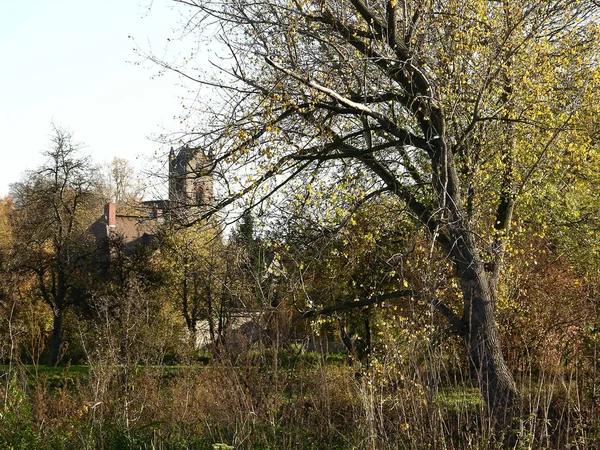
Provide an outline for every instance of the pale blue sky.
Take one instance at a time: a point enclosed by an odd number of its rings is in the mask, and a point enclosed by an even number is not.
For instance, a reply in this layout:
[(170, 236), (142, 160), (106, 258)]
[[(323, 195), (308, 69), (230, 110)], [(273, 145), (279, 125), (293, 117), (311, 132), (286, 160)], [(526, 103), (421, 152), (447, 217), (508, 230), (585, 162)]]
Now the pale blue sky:
[(25, 170), (35, 168), (43, 161), (40, 152), (48, 148), (52, 121), (72, 131), (76, 140), (86, 144), (86, 151), (98, 163), (110, 161), (115, 156), (127, 158), (140, 164), (164, 149), (147, 138), (167, 130), (178, 130), (181, 100), (184, 90), (178, 86), (179, 80), (172, 74), (152, 79), (158, 70), (149, 64), (135, 65), (130, 62), (141, 60), (133, 50), (134, 42), (127, 36), (132, 35), (140, 47), (161, 54), (168, 38), (176, 37), (181, 14), (171, 9), (170, 0), (0, 0), (0, 197), (8, 194), (8, 184), (19, 180)]

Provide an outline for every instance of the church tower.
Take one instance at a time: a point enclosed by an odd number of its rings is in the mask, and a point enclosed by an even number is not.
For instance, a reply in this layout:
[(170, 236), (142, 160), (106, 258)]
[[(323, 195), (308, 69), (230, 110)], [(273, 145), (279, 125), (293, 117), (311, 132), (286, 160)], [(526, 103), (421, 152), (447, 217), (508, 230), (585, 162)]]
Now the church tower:
[(169, 156), (169, 200), (170, 208), (185, 209), (192, 207), (199, 208), (207, 208), (213, 204), (214, 197), (213, 186), (213, 180), (211, 172), (212, 166), (212, 160), (200, 148), (192, 148), (186, 145), (175, 151), (171, 148)]

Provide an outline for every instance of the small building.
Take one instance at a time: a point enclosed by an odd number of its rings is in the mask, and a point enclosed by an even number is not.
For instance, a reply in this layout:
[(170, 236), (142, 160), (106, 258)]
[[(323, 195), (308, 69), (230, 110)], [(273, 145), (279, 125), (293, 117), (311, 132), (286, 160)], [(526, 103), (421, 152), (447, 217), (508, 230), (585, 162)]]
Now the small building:
[(90, 229), (96, 240), (97, 248), (107, 248), (109, 241), (120, 240), (127, 250), (132, 251), (138, 247), (148, 247), (153, 242), (157, 229), (163, 222), (162, 218), (154, 216), (152, 210), (148, 210), (148, 214), (119, 214), (117, 211), (117, 203), (111, 202), (105, 205), (104, 210), (104, 214), (93, 223)]

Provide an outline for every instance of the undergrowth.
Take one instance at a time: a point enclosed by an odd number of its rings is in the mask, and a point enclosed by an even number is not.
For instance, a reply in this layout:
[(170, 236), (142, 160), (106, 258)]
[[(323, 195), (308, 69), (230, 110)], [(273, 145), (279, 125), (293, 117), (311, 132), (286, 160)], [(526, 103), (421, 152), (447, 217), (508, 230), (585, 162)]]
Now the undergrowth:
[(1, 392), (4, 403), (0, 424), (0, 449), (202, 449), (225, 448), (246, 449), (340, 449), (593, 448), (600, 432), (589, 398), (579, 382), (578, 373), (564, 371), (559, 374), (522, 374), (519, 380), (524, 400), (500, 428), (490, 415), (470, 377), (447, 373), (431, 364), (398, 366), (373, 359), (369, 366), (341, 358), (286, 350), (280, 353), (252, 351), (233, 362), (222, 358), (209, 364), (171, 367), (149, 366), (124, 367), (96, 362), (89, 366), (58, 368), (22, 366), (4, 367)]

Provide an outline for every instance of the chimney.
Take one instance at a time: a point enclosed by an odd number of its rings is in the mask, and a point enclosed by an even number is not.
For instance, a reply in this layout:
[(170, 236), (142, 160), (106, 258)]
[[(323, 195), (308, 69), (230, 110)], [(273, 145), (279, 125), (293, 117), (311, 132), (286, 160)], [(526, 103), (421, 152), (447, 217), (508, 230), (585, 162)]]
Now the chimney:
[(108, 226), (112, 228), (116, 227), (116, 204), (112, 202), (108, 202), (105, 206), (104, 212), (106, 221), (107, 221)]

